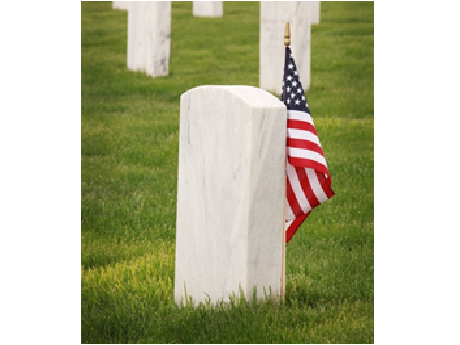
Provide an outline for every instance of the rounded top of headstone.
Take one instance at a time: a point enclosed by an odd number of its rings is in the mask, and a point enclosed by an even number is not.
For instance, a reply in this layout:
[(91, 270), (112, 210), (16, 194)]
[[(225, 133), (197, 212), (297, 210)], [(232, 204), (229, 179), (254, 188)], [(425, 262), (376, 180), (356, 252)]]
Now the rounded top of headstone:
[(219, 93), (230, 94), (237, 97), (249, 106), (253, 108), (283, 108), (286, 106), (277, 98), (265, 90), (246, 85), (202, 85), (189, 90), (181, 95), (181, 99), (185, 96), (191, 96), (196, 93), (201, 95), (204, 92)]

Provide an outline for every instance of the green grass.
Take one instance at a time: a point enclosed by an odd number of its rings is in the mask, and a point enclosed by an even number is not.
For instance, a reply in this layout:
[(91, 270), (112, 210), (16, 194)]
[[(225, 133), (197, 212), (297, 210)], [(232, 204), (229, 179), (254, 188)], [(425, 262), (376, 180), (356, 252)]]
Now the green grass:
[(87, 343), (372, 343), (374, 339), (374, 192), (373, 45), (373, 2), (322, 2), (321, 24), (311, 27), (311, 87), (307, 97), (327, 161), (336, 195), (313, 212), (286, 248), (286, 296), (283, 302), (265, 301), (257, 304), (243, 298), (212, 307), (204, 305), (197, 309), (175, 306), (173, 301), (174, 279), (176, 198), (180, 95), (188, 89), (205, 84), (238, 84), (258, 86), (259, 2), (224, 2), (224, 18), (192, 18), (192, 2), (172, 2), (172, 15), (170, 76), (153, 79), (139, 72), (127, 70), (127, 11), (111, 10), (111, 3), (82, 2), (81, 29), (81, 100), (81, 342)]

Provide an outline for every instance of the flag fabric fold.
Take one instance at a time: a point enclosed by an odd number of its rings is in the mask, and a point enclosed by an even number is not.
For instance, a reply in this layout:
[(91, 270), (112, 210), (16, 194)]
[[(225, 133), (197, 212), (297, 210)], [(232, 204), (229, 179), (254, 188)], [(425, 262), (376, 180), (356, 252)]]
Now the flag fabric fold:
[(288, 113), (286, 148), (287, 152), (285, 213), (285, 225), (286, 243), (290, 240), (304, 220), (308, 217), (312, 209), (334, 196), (334, 192), (331, 187), (331, 181), (326, 162), (305, 95), (292, 54), (290, 47), (285, 47), (285, 60), (283, 82), (283, 88), (281, 99), (287, 107)]

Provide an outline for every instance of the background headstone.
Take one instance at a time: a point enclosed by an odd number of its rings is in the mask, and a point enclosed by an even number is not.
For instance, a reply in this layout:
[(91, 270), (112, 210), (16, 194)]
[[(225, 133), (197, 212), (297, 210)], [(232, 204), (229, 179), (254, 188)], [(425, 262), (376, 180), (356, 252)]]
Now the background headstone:
[(309, 1), (260, 1), (260, 8), (259, 71), (259, 87), (266, 90), (281, 93), (284, 62), (284, 32), (285, 22), (290, 22), (291, 32), (291, 47), (304, 90), (309, 90), (310, 84), (310, 56), (311, 10)]
[(131, 1), (113, 1), (112, 4), (112, 8), (115, 9), (128, 10), (128, 9), (130, 2)]
[(248, 86), (201, 86), (187, 91), (181, 96), (180, 111), (180, 133), (176, 236), (175, 299), (178, 303), (187, 296), (192, 296), (195, 302), (204, 302), (208, 295), (213, 303), (219, 300), (228, 301), (228, 294), (235, 293), (239, 295), (240, 287), (248, 298), (252, 298), (253, 286), (257, 287), (258, 297), (263, 297), (263, 286), (268, 294), (276, 295), (280, 293), (282, 265), (282, 247), (284, 243), (283, 213), (285, 181), (284, 170), (287, 111), (282, 102), (264, 90)]
[(148, 1), (144, 2), (136, 1), (130, 3), (128, 14), (128, 51), (127, 62), (129, 70), (140, 70), (153, 77), (160, 76), (167, 76), (169, 63), (170, 51), (171, 15), (171, 1)]
[(321, 2), (319, 1), (311, 1), (311, 24), (318, 24), (320, 23), (321, 15)]
[(199, 17), (222, 17), (223, 13), (223, 2), (221, 1), (193, 1), (193, 15)]

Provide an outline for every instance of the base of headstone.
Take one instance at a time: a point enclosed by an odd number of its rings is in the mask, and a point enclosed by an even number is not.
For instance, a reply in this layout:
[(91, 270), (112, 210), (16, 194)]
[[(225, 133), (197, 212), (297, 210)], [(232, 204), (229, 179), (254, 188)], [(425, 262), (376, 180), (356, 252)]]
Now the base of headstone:
[(320, 23), (321, 15), (321, 1), (311, 1), (311, 24), (315, 24), (315, 25)]
[(222, 17), (223, 15), (223, 2), (221, 1), (193, 1), (193, 16), (198, 17)]
[(175, 301), (180, 303), (192, 298), (195, 305), (200, 302), (228, 301), (230, 295), (244, 293), (245, 297), (251, 299), (255, 288), (258, 297), (277, 296), (281, 291), (282, 263), (282, 251), (284, 243), (284, 217), (283, 213), (285, 184), (284, 170), (287, 111), (283, 103), (264, 90), (248, 86), (201, 86), (187, 91), (181, 96), (180, 111), (180, 134), (176, 234)]
[(112, 4), (112, 8), (115, 9), (128, 10), (130, 2), (128, 1), (113, 1)]
[(141, 71), (152, 77), (163, 76), (167, 76), (169, 72), (168, 67), (169, 63), (170, 51), (171, 17), (171, 1), (136, 1), (130, 3), (128, 13), (128, 48), (127, 61), (128, 69), (136, 71)]

